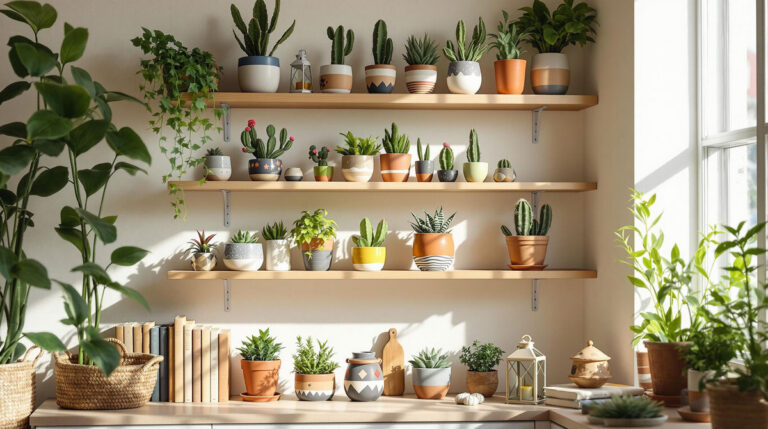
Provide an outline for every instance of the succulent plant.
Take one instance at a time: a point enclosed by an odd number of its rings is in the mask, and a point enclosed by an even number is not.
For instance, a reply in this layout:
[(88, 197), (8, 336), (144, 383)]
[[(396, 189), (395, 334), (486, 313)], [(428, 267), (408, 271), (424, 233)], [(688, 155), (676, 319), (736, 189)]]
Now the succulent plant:
[(430, 160), (430, 149), (429, 145), (426, 145), (426, 149), (422, 150), (422, 145), (419, 137), (417, 140), (417, 149), (419, 161), (425, 161)]
[[(547, 204), (542, 205), (540, 210), (539, 219), (533, 219), (533, 211), (530, 204), (526, 199), (520, 199), (516, 206), (514, 215), (516, 235), (521, 236), (545, 236), (550, 229), (552, 218), (552, 208)], [(505, 236), (512, 236), (511, 230), (502, 224), (501, 230)]]
[(291, 148), (294, 141), (293, 136), (289, 137), (286, 129), (284, 127), (280, 133), (280, 143), (278, 148), (275, 133), (275, 127), (271, 124), (267, 126), (267, 143), (265, 144), (263, 140), (259, 138), (255, 129), (255, 121), (251, 119), (242, 133), (240, 139), (243, 146), (243, 152), (250, 153), (256, 158), (277, 159)]
[(286, 239), (288, 234), (287, 230), (282, 221), (273, 223), (272, 225), (266, 224), (262, 229), (262, 236), (264, 239), (269, 241), (274, 240), (282, 240)]
[(436, 43), (425, 33), (423, 39), (418, 39), (412, 35), (408, 38), (405, 45), (406, 51), (402, 58), (410, 65), (434, 65), (439, 61), (439, 56)]
[(209, 148), (206, 152), (206, 156), (223, 156), (224, 154), (222, 151), (219, 147), (214, 147), (216, 148)]
[(375, 64), (390, 64), (391, 62), (393, 50), (393, 44), (392, 39), (387, 37), (387, 27), (385, 21), (380, 19), (375, 23), (373, 34), (373, 46), (372, 50)]
[(349, 29), (346, 33), (346, 43), (344, 39), (344, 26), (339, 26), (334, 30), (330, 25), (327, 29), (327, 35), (332, 41), (331, 64), (345, 64), (345, 57), (349, 55), (353, 49), (355, 37), (353, 30)]
[(478, 25), (474, 26), (472, 37), (468, 45), (466, 42), (466, 31), (464, 22), (461, 20), (457, 23), (456, 32), (456, 48), (451, 40), (446, 41), (446, 46), (443, 50), (444, 55), (451, 61), (479, 61), (483, 54), (487, 51), (489, 47), (486, 43), (486, 27), (481, 16)]
[(242, 342), (242, 346), (237, 349), (240, 353), (243, 359), (249, 361), (270, 361), (279, 360), (279, 352), (283, 348), (282, 344), (277, 342), (276, 338), (270, 336), (269, 328), (265, 330), (259, 330), (259, 337), (252, 335)]
[(215, 234), (206, 235), (204, 230), (202, 231), (196, 231), (197, 238), (189, 241), (189, 247), (187, 251), (194, 254), (201, 253), (210, 253), (214, 251), (218, 244), (211, 242), (215, 236)]
[(374, 155), (380, 152), (382, 147), (377, 143), (378, 137), (374, 137), (370, 136), (366, 138), (356, 137), (350, 130), (346, 133), (339, 133), (345, 138), (346, 148), (339, 146), (336, 147), (336, 152), (342, 155)]
[[(307, 337), (304, 341), (300, 335), (297, 339), (297, 352), (293, 355), (294, 367), (294, 372), (298, 374), (314, 374), (316, 375), (333, 373), (340, 365), (333, 361), (334, 353), (333, 348), (328, 346), (326, 341), (315, 340), (314, 343), (312, 337)], [(317, 343), (317, 351), (315, 348), (315, 341)]]
[(480, 162), (481, 158), (481, 154), (479, 145), (479, 141), (477, 133), (475, 129), (471, 129), (469, 137), (470, 142), (466, 154), (468, 162)]
[(368, 218), (363, 218), (360, 224), (360, 235), (351, 237), (357, 247), (381, 247), (386, 237), (388, 229), (388, 225), (385, 219), (383, 219), (378, 223), (375, 234), (374, 234), (371, 222)]
[(658, 417), (662, 415), (663, 405), (646, 397), (620, 396), (612, 396), (609, 400), (592, 406), (590, 410), (590, 414), (596, 417), (602, 418), (623, 419), (645, 419)]
[(327, 160), (329, 153), (329, 148), (323, 146), (319, 151), (315, 145), (311, 145), (308, 151), (309, 158), (319, 166), (327, 166)]
[(519, 59), (525, 51), (519, 47), (528, 34), (524, 30), (520, 30), (514, 22), (510, 23), (507, 11), (502, 11), (504, 20), (499, 22), (497, 28), (497, 33), (489, 35), (495, 40), (489, 46), (497, 50), (497, 60), (515, 59)]
[(409, 152), (410, 148), (410, 141), (407, 135), (403, 134), (399, 134), (398, 128), (396, 124), (392, 122), (391, 127), (391, 131), (386, 129), (384, 137), (382, 140), (383, 146), (386, 153), (400, 153), (404, 154)]
[(456, 214), (454, 213), (446, 219), (443, 211), (443, 207), (440, 207), (440, 209), (435, 211), (434, 215), (431, 215), (425, 211), (425, 219), (418, 218), (412, 211), (411, 214), (415, 222), (409, 222), (416, 233), (450, 233), (451, 231), (449, 228)]
[(511, 162), (507, 159), (500, 159), (497, 164), (497, 168), (511, 168)]
[(247, 244), (258, 243), (258, 237), (256, 233), (252, 233), (249, 231), (239, 230), (232, 236), (231, 241), (233, 243)]
[(454, 153), (452, 149), (448, 143), (444, 142), (441, 150), (439, 154), (439, 159), (440, 165), (442, 170), (453, 170), (454, 164)]
[(429, 349), (425, 348), (416, 355), (408, 362), (415, 368), (449, 368), (452, 364), (448, 361), (448, 357), (447, 353), (443, 353), (441, 349), (434, 349), (436, 348)]
[[(249, 56), (267, 56), (267, 52), (270, 34), (275, 31), (279, 15), (280, 7), (280, 0), (275, 0), (275, 6), (272, 16), (270, 20), (266, 5), (265, 0), (257, 0), (254, 5), (253, 10), (253, 16), (247, 26), (244, 21), (238, 8), (233, 4), (231, 4), (231, 14), (236, 27), (242, 34), (242, 41), (238, 36), (234, 29), (233, 33), (241, 49)], [(295, 19), (292, 24), (275, 44), (269, 52), (268, 56), (272, 56), (277, 47), (288, 39), (294, 30), (295, 24)]]

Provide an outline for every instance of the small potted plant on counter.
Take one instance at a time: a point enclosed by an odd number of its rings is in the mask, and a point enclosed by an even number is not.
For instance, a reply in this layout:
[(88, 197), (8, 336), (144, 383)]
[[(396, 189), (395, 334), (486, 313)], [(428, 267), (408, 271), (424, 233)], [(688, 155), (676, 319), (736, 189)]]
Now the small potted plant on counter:
[(287, 230), (282, 221), (266, 225), (262, 228), (262, 236), (265, 241), (266, 253), (266, 270), (271, 271), (291, 271), (290, 250), (290, 243)]
[(238, 349), (242, 357), (241, 363), (247, 395), (243, 395), (245, 400), (250, 399), (254, 400), (271, 398), (280, 395), (276, 391), (281, 363), (279, 354), (283, 347), (275, 338), (271, 336), (268, 328), (264, 330), (259, 330), (259, 336), (252, 335), (246, 339)]
[(420, 138), (417, 141), (417, 151), (419, 160), (415, 164), (416, 177), (418, 182), (431, 182), (433, 177), (434, 170), (434, 166), (433, 162), (430, 158), (430, 148), (428, 144), (423, 150)]
[(391, 65), (391, 61), (393, 52), (393, 40), (387, 36), (387, 27), (385, 21), (380, 19), (376, 22), (373, 32), (373, 46), (372, 51), (374, 59), (374, 64), (365, 67), (365, 75), (366, 87), (369, 93), (392, 93), (396, 79), (396, 67)]
[(317, 146), (313, 145), (309, 148), (308, 154), (310, 159), (317, 164), (313, 169), (315, 181), (324, 182), (332, 181), (333, 177), (333, 166), (328, 166), (327, 160), (329, 153), (329, 149), (324, 146), (318, 150)]
[(334, 244), (334, 240), (336, 236), (336, 222), (327, 218), (328, 212), (324, 209), (318, 209), (313, 212), (309, 211), (303, 211), (301, 217), (294, 222), (294, 226), (291, 231), (291, 235), (297, 247), (301, 248), (305, 269), (309, 271), (329, 271), (333, 258)]
[(238, 230), (231, 238), (231, 242), (224, 245), (224, 264), (229, 270), (238, 271), (258, 271), (261, 267), (264, 260), (263, 249), (261, 243), (258, 243), (258, 235), (249, 231)]
[(344, 26), (339, 26), (334, 30), (330, 25), (327, 29), (327, 35), (332, 42), (331, 60), (331, 64), (321, 66), (320, 71), (320, 84), (321, 92), (328, 93), (350, 93), (352, 88), (353, 80), (352, 67), (345, 64), (345, 59), (351, 52), (353, 48), (355, 38), (354, 33), (351, 29), (346, 31), (346, 43), (344, 37)]
[(380, 156), (380, 163), (382, 179), (386, 182), (404, 182), (408, 181), (410, 171), (411, 155), (409, 154), (410, 146), (410, 141), (407, 135), (400, 134), (396, 123), (391, 123), (391, 131), (385, 128), (385, 134), (382, 140), (383, 146), (386, 153)]
[(194, 271), (209, 271), (216, 267), (216, 256), (213, 252), (219, 244), (213, 242), (214, 234), (206, 235), (204, 230), (202, 231), (197, 231), (197, 238), (189, 241), (190, 247), (186, 250), (192, 257), (191, 263)]
[(231, 176), (232, 171), (231, 166), (231, 160), (229, 156), (224, 155), (220, 148), (216, 147), (217, 148), (211, 148), (207, 150), (204, 163), (206, 180), (213, 181), (227, 181)]
[(251, 119), (242, 133), (240, 138), (244, 153), (251, 153), (255, 159), (249, 160), (249, 173), (251, 180), (258, 181), (277, 181), (281, 176), (283, 164), (279, 157), (288, 151), (292, 146), (294, 138), (288, 136), (287, 130), (283, 128), (280, 133), (280, 142), (278, 147), (275, 135), (275, 127), (271, 124), (267, 126), (267, 143), (258, 137), (255, 127), (255, 121)]
[(448, 70), (447, 84), (450, 91), (457, 94), (475, 94), (480, 88), (482, 81), (482, 76), (479, 61), (489, 47), (486, 43), (486, 28), (481, 16), (478, 24), (473, 31), (471, 41), (467, 45), (465, 25), (462, 19), (458, 22), (456, 30), (456, 48), (452, 41), (448, 40), (443, 51), (444, 55), (451, 61)]
[(439, 161), (441, 169), (437, 171), (438, 179), (441, 182), (455, 182), (458, 177), (458, 170), (454, 170), (454, 152), (448, 143), (444, 142), (441, 150), (439, 154)]
[(690, 410), (696, 413), (709, 413), (709, 399), (707, 389), (707, 384), (716, 381), (716, 374), (728, 368), (729, 362), (737, 358), (737, 342), (730, 334), (729, 330), (719, 326), (705, 326), (692, 333), (690, 347), (684, 353), (687, 370), (687, 387)]
[(411, 213), (414, 220), (410, 224), (414, 231), (413, 252), (414, 262), (421, 271), (446, 271), (453, 265), (455, 250), (453, 238), (449, 228), (456, 214), (455, 212), (446, 219), (441, 206), (440, 209), (435, 211), (434, 215), (424, 212), (426, 218), (422, 219)]
[(501, 228), (506, 240), (510, 261), (509, 267), (514, 270), (543, 270), (546, 266), (544, 264), (549, 238), (547, 234), (551, 225), (552, 217), (552, 209), (547, 203), (540, 208), (539, 220), (533, 218), (533, 211), (529, 202), (524, 199), (519, 199), (514, 212), (515, 230), (516, 236), (503, 224)]
[(463, 166), (463, 171), (466, 182), (483, 182), (486, 180), (488, 172), (488, 162), (481, 162), (481, 155), (478, 136), (476, 130), (472, 129), (470, 132), (469, 139), (470, 142), (466, 153), (467, 161)]
[(382, 246), (389, 228), (387, 223), (383, 218), (378, 224), (374, 235), (372, 225), (368, 218), (363, 218), (360, 224), (360, 235), (351, 237), (356, 247), (353, 248), (352, 258), (354, 268), (359, 271), (382, 271), (386, 257), (386, 248)]
[(411, 359), (409, 362), (412, 366), (412, 380), (414, 391), (419, 399), (443, 399), (447, 394), (450, 388), (451, 368), (451, 364), (448, 360), (448, 355), (443, 353), (441, 349), (427, 349), (425, 348)]
[(668, 418), (663, 412), (663, 405), (648, 398), (643, 396), (614, 396), (607, 401), (593, 405), (590, 409), (589, 414), (589, 422), (595, 424), (609, 426), (633, 427), (650, 426), (658, 426), (664, 423)]
[(280, 79), (280, 68), (279, 59), (273, 55), (277, 47), (289, 38), (295, 28), (295, 20), (277, 41), (269, 52), (267, 51), (270, 36), (276, 29), (280, 8), (280, 0), (275, 0), (275, 6), (271, 20), (268, 13), (266, 4), (264, 0), (257, 0), (253, 8), (253, 15), (247, 26), (239, 10), (233, 3), (230, 8), (231, 14), (235, 25), (242, 34), (242, 40), (233, 29), (233, 32), (240, 48), (245, 52), (246, 56), (238, 59), (238, 80), (241, 91), (246, 92), (272, 93), (277, 92)]
[(295, 377), (294, 387), (297, 398), (304, 401), (324, 401), (331, 400), (335, 393), (335, 376), (334, 372), (340, 365), (334, 361), (334, 349), (327, 345), (327, 341), (316, 340), (317, 350), (315, 348), (315, 343), (310, 336), (304, 342), (301, 337), (297, 337), (297, 350), (293, 357)]
[(372, 137), (364, 138), (356, 137), (350, 130), (346, 134), (340, 133), (345, 139), (346, 147), (337, 146), (336, 152), (342, 155), (342, 172), (346, 181), (355, 182), (368, 182), (372, 177), (374, 170), (374, 156), (379, 153), (381, 149), (381, 145), (377, 143), (378, 137)]
[(418, 39), (412, 35), (408, 38), (405, 46), (406, 52), (402, 57), (408, 65), (405, 68), (405, 79), (407, 88), (410, 93), (419, 94), (429, 94), (434, 92), (437, 80), (437, 63), (439, 59), (436, 43), (425, 33), (423, 39)]
[(526, 34), (520, 31), (514, 22), (510, 23), (507, 11), (502, 11), (504, 20), (498, 23), (497, 29), (497, 33), (489, 35), (495, 40), (489, 45), (493, 48), (497, 50), (497, 59), (494, 64), (497, 92), (500, 94), (522, 94), (525, 83), (525, 78), (526, 60), (520, 58), (525, 51), (519, 47)]
[(464, 346), (459, 357), (461, 363), (468, 367), (466, 380), (469, 393), (479, 393), (486, 397), (490, 397), (494, 395), (498, 387), (498, 371), (494, 369), (498, 364), (505, 351), (492, 343), (480, 344), (479, 340), (475, 340), (472, 345), (472, 348)]
[(512, 167), (511, 162), (507, 159), (503, 159), (498, 161), (496, 170), (494, 172), (493, 178), (495, 182), (514, 182), (516, 179), (516, 173)]

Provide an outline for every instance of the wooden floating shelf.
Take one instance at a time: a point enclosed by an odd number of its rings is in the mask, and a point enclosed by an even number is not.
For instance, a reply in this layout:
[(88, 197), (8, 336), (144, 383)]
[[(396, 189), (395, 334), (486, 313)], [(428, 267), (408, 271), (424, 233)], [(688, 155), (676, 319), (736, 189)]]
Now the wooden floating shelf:
[(438, 271), (426, 272), (414, 270), (385, 270), (376, 272), (354, 271), (258, 271), (253, 272), (239, 271), (202, 271), (170, 270), (167, 275), (169, 280), (543, 280), (566, 279), (588, 279), (597, 277), (597, 270), (581, 270), (573, 269), (557, 270), (553, 269), (540, 271), (487, 270), (468, 270)]
[(544, 191), (555, 192), (581, 192), (597, 190), (597, 182), (522, 182), (500, 183), (490, 182), (478, 183), (456, 182), (452, 183), (432, 182), (316, 182), (312, 181), (290, 182), (285, 181), (269, 182), (243, 181), (209, 181), (203, 184), (198, 181), (181, 181), (170, 183), (181, 187), (186, 192), (206, 192), (221, 191), (244, 192), (313, 192), (317, 191), (334, 192), (436, 192), (540, 192)]
[[(513, 95), (485, 94), (466, 95), (462, 94), (367, 94), (363, 93), (343, 94), (332, 94), (316, 93), (308, 94), (219, 92), (208, 102), (208, 106), (220, 107), (225, 104), (232, 108), (273, 109), (386, 109), (409, 110), (507, 110), (530, 111), (545, 106), (548, 111), (578, 111), (597, 105), (599, 98), (595, 95), (537, 95), (533, 94)], [(189, 95), (183, 98), (190, 99)]]

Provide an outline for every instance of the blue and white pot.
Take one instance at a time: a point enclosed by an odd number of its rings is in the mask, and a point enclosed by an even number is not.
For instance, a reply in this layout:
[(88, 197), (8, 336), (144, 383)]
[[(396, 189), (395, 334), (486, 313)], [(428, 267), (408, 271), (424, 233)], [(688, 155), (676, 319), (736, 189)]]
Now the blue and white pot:
[(470, 61), (452, 61), (449, 65), (447, 80), (448, 87), (451, 92), (457, 94), (476, 94), (480, 88), (482, 82), (482, 78), (480, 66), (478, 62)]
[(224, 264), (229, 270), (238, 271), (258, 271), (262, 266), (264, 259), (262, 243), (227, 243), (224, 248)]
[(273, 93), (277, 92), (280, 79), (280, 66), (278, 57), (264, 56), (247, 56), (239, 58), (238, 63), (238, 78), (240, 89), (244, 92)]

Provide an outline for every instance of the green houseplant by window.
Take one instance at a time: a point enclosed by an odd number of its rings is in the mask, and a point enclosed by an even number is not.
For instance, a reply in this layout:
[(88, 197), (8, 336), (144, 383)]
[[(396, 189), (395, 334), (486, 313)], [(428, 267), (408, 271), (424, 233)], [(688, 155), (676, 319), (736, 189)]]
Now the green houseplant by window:
[(499, 363), (504, 353), (501, 348), (492, 343), (481, 344), (479, 340), (474, 340), (471, 348), (466, 346), (462, 348), (459, 358), (460, 362), (467, 366), (467, 388), (470, 393), (479, 393), (486, 397), (490, 397), (494, 395), (498, 387), (498, 371), (494, 369)]
[(336, 236), (336, 222), (327, 218), (328, 212), (324, 209), (318, 209), (314, 211), (303, 211), (301, 217), (295, 221), (291, 234), (296, 245), (301, 249), (304, 262), (305, 269), (311, 271), (326, 271), (330, 269), (333, 257), (334, 247), (334, 240)]
[(247, 394), (251, 396), (275, 396), (281, 362), (279, 354), (283, 347), (270, 333), (269, 328), (265, 330), (259, 330), (259, 336), (252, 335), (247, 338), (238, 349), (242, 357), (241, 364), (245, 382)]
[[(299, 336), (297, 340), (297, 350), (293, 357), (295, 377), (294, 389), (299, 400), (312, 401), (325, 401), (333, 398), (335, 391), (335, 376), (334, 372), (340, 365), (334, 361), (334, 349), (327, 345), (327, 341), (313, 340), (311, 336), (304, 340)], [(315, 349), (315, 342), (318, 348)]]

